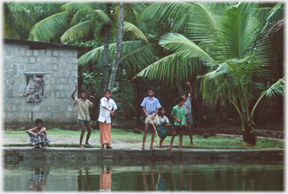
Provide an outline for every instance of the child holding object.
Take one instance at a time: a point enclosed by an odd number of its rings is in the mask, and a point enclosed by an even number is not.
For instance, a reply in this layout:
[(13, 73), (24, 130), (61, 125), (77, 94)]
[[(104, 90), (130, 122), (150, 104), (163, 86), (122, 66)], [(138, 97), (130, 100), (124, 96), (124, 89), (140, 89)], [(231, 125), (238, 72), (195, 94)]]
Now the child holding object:
[(190, 140), (190, 146), (193, 146), (193, 135), (192, 128), (193, 122), (192, 109), (191, 111), (192, 107), (191, 101), (193, 92), (190, 82), (185, 83), (189, 86), (190, 92), (190, 97), (187, 92), (184, 92), (180, 95), (185, 99), (185, 101), (183, 105), (184, 109), (185, 107), (186, 115), (186, 119), (188, 127)]
[(144, 98), (141, 104), (142, 107), (146, 117), (145, 122), (145, 128), (143, 136), (143, 140), (142, 147), (139, 148), (140, 151), (144, 150), (145, 142), (148, 130), (150, 126), (150, 131), (152, 134), (151, 142), (150, 147), (151, 150), (155, 150), (155, 147), (153, 147), (153, 143), (155, 135), (155, 131), (152, 127), (151, 129), (152, 122), (155, 125), (159, 125), (159, 121), (158, 114), (159, 108), (161, 108), (161, 106), (158, 99), (154, 97), (155, 91), (153, 88), (148, 88), (148, 97)]
[(77, 123), (80, 123), (81, 131), (80, 139), (80, 143), (79, 148), (83, 149), (84, 148), (86, 147), (82, 146), (82, 142), (85, 131), (84, 123), (85, 123), (88, 133), (87, 135), (85, 144), (90, 145), (88, 142), (91, 133), (90, 120), (89, 108), (93, 107), (94, 105), (94, 96), (91, 95), (90, 98), (93, 99), (93, 102), (92, 102), (87, 99), (86, 98), (86, 94), (85, 90), (80, 90), (78, 93), (80, 97), (81, 98), (74, 97), (74, 95), (77, 89), (78, 89), (78, 85), (76, 85), (75, 88), (76, 88), (74, 92), (72, 93), (71, 98), (72, 98), (74, 102), (74, 106), (76, 103), (77, 107), (77, 111), (78, 115), (77, 116), (78, 120)]
[(169, 120), (165, 115), (165, 108), (163, 107), (162, 106), (159, 110), (159, 125), (157, 125), (157, 129), (158, 135), (160, 139), (159, 148), (163, 148), (162, 143), (166, 137), (167, 127), (168, 126), (170, 126)]
[(114, 112), (118, 109), (114, 100), (109, 97), (111, 97), (111, 93), (110, 90), (106, 90), (104, 93), (105, 97), (101, 98), (100, 103), (100, 111), (98, 121), (99, 121), (100, 133), (100, 141), (101, 145), (100, 149), (104, 149), (104, 145), (106, 145), (106, 149), (114, 149), (110, 146), (111, 142), (111, 117), (110, 115), (114, 116)]
[(45, 146), (47, 146), (51, 143), (50, 142), (47, 138), (46, 128), (44, 127), (43, 126), (43, 121), (40, 119), (36, 119), (36, 127), (32, 128), (33, 129), (26, 130), (26, 133), (28, 133), (30, 137), (30, 142), (33, 146), (33, 149), (38, 148), (42, 148), (40, 149), (45, 150)]
[(179, 139), (180, 141), (179, 146), (179, 150), (181, 150), (182, 151), (183, 131), (187, 126), (187, 122), (185, 117), (186, 113), (185, 109), (184, 109), (183, 105), (185, 101), (185, 99), (180, 96), (176, 98), (176, 101), (177, 105), (173, 107), (171, 114), (171, 115), (174, 119), (174, 129), (171, 140), (170, 145), (168, 148), (169, 151), (172, 147), (172, 144), (174, 140), (174, 138), (177, 133), (179, 133)]

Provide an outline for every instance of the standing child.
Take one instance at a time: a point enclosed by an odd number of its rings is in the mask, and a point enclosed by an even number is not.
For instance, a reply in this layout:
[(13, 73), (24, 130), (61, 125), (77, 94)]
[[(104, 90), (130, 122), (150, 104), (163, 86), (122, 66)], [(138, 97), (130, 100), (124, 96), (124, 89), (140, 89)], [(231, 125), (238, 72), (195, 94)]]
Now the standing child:
[(78, 85), (76, 85), (75, 88), (76, 88), (74, 92), (72, 93), (71, 97), (74, 101), (74, 105), (77, 104), (77, 109), (78, 107), (77, 113), (78, 111), (78, 117), (77, 115), (78, 120), (77, 123), (80, 123), (81, 131), (80, 139), (80, 143), (79, 148), (83, 149), (84, 148), (86, 147), (82, 146), (82, 142), (85, 131), (84, 123), (85, 123), (88, 133), (87, 135), (85, 144), (90, 145), (88, 142), (91, 133), (90, 120), (89, 108), (90, 108), (94, 106), (94, 96), (90, 95), (92, 96), (89, 97), (93, 99), (93, 102), (92, 102), (87, 99), (86, 98), (86, 94), (85, 90), (80, 90), (78, 93), (80, 97), (81, 98), (74, 97), (74, 95), (77, 89), (78, 89)]
[(192, 129), (193, 121), (192, 110), (191, 112), (192, 107), (191, 100), (191, 96), (193, 93), (193, 92), (190, 82), (185, 83), (189, 86), (190, 92), (190, 97), (187, 92), (183, 92), (181, 95), (185, 100), (185, 102), (183, 106), (185, 108), (186, 114), (186, 119), (188, 127), (190, 140), (190, 146), (193, 146), (193, 136)]
[(145, 142), (148, 130), (150, 126), (150, 131), (152, 134), (151, 142), (150, 147), (151, 150), (155, 150), (154, 146), (153, 148), (153, 143), (155, 135), (155, 132), (153, 128), (151, 129), (152, 122), (155, 125), (159, 125), (159, 121), (158, 114), (159, 108), (161, 108), (161, 106), (158, 99), (154, 97), (155, 91), (153, 88), (148, 88), (148, 97), (144, 98), (141, 104), (142, 107), (146, 117), (145, 122), (145, 128), (143, 136), (143, 140), (142, 147), (139, 148), (140, 151), (144, 150)]
[(100, 112), (98, 120), (99, 121), (100, 131), (100, 141), (101, 145), (100, 149), (104, 149), (104, 145), (106, 145), (106, 149), (114, 149), (110, 146), (111, 142), (111, 117), (110, 115), (114, 116), (114, 112), (118, 109), (114, 100), (109, 97), (111, 97), (111, 93), (110, 90), (106, 90), (104, 93), (105, 97), (101, 98), (100, 103)]
[(185, 119), (186, 112), (183, 106), (183, 105), (185, 101), (180, 95), (176, 100), (177, 105), (173, 107), (171, 114), (171, 115), (174, 119), (174, 129), (171, 140), (170, 145), (168, 148), (168, 150), (170, 150), (172, 146), (173, 141), (176, 134), (179, 133), (179, 139), (180, 141), (179, 146), (179, 150), (181, 150), (182, 151), (183, 131), (185, 127), (187, 127), (186, 117)]
[(47, 146), (51, 143), (50, 142), (47, 138), (46, 128), (41, 125), (43, 125), (43, 121), (40, 119), (36, 119), (36, 127), (33, 128), (26, 131), (26, 133), (28, 133), (30, 137), (30, 142), (33, 146), (33, 149), (38, 148), (42, 148), (40, 149), (45, 150), (45, 146)]
[(157, 129), (158, 135), (160, 139), (160, 141), (159, 148), (163, 148), (162, 143), (166, 137), (167, 127), (168, 126), (170, 126), (169, 120), (165, 115), (165, 108), (163, 107), (162, 106), (159, 110), (159, 125), (157, 125)]

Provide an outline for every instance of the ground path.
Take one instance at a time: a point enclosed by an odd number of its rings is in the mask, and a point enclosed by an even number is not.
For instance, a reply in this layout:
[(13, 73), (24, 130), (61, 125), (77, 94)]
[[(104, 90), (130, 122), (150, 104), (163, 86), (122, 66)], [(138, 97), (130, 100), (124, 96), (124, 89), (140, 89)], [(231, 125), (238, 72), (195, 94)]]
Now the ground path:
[[(16, 145), (17, 144), (21, 145), (30, 143), (29, 140), (30, 140), (27, 134), (25, 133), (22, 135), (14, 135), (16, 134), (11, 135), (5, 134), (2, 138), (2, 144), (6, 145), (8, 144), (12, 144)], [(72, 137), (66, 137), (55, 135), (48, 135), (48, 139), (49, 139), (51, 145), (56, 144), (79, 144), (80, 135), (80, 131), (79, 133), (79, 137), (78, 138)], [(117, 140), (112, 140), (111, 145), (112, 147), (117, 148), (137, 148), (141, 146), (141, 142), (132, 143), (128, 142), (124, 142)], [(95, 145), (99, 145), (100, 147), (100, 142), (99, 138), (98, 138), (93, 137), (89, 139), (89, 143), (94, 146)], [(146, 142), (146, 147), (147, 149), (151, 140), (147, 141)], [(85, 133), (83, 140), (84, 143), (85, 141), (86, 135)], [(158, 143), (154, 143), (155, 147)], [(167, 145), (168, 147), (168, 142)]]

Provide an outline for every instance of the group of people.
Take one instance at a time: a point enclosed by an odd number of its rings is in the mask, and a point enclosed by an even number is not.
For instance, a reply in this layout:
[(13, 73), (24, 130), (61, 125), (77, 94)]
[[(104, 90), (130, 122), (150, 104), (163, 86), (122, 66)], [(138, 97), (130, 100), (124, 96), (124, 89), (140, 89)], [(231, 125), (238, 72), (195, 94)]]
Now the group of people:
[[(162, 144), (167, 134), (167, 127), (171, 125), (168, 118), (165, 115), (165, 108), (162, 107), (158, 99), (154, 97), (156, 91), (152, 88), (148, 88), (148, 97), (144, 98), (141, 104), (146, 117), (145, 120), (145, 126), (142, 146), (138, 149), (141, 151), (145, 149), (145, 142), (148, 130), (152, 133), (150, 148), (152, 150), (156, 150), (153, 146), (156, 130), (160, 139), (159, 148), (163, 148)], [(193, 135), (192, 131), (193, 119), (191, 111), (192, 107), (191, 102), (191, 98), (187, 92), (183, 92), (176, 100), (176, 104), (172, 110), (171, 115), (174, 120), (174, 128), (170, 144), (167, 150), (171, 150), (172, 145), (175, 137), (178, 132), (180, 141), (179, 145), (179, 149), (182, 150), (183, 133), (185, 129), (189, 129), (190, 146), (193, 146)], [(101, 145), (100, 149), (104, 149), (105, 144), (107, 149), (113, 149), (111, 145), (111, 116), (114, 116), (115, 111), (117, 110), (117, 106), (114, 100), (110, 98), (111, 94), (110, 90), (104, 90), (104, 96), (100, 101), (100, 111), (98, 119), (100, 130), (100, 143)], [(74, 91), (71, 96), (75, 105), (77, 105), (77, 123), (79, 123), (81, 128), (80, 143), (79, 148), (85, 148), (82, 144), (86, 126), (88, 132), (86, 138), (85, 145), (91, 145), (88, 143), (91, 133), (89, 108), (93, 107), (95, 103), (94, 96), (90, 96), (91, 101), (86, 98), (86, 92), (82, 89), (78, 91), (79, 97), (73, 97), (78, 89), (78, 85), (76, 85)], [(26, 131), (30, 137), (30, 141), (34, 148), (39, 148), (43, 149), (51, 143), (47, 138), (46, 128), (43, 125), (43, 121), (37, 118), (35, 127)], [(185, 83), (190, 87), (190, 96), (193, 92), (190, 82)]]
[[(162, 144), (166, 136), (167, 131), (167, 127), (171, 125), (168, 118), (165, 115), (165, 108), (161, 106), (161, 105), (158, 99), (154, 97), (156, 91), (152, 88), (148, 88), (148, 97), (144, 98), (141, 104), (146, 117), (145, 122), (145, 127), (142, 146), (138, 149), (141, 151), (145, 149), (145, 142), (148, 130), (152, 133), (150, 148), (151, 150), (155, 150), (155, 146), (154, 148), (153, 145), (155, 134), (155, 127), (153, 130), (152, 125), (156, 126), (158, 135), (160, 139), (159, 148), (163, 148)], [(183, 136), (184, 130), (188, 128), (189, 132), (190, 142), (190, 146), (193, 146), (193, 135), (192, 131), (193, 119), (191, 109), (192, 109), (191, 98), (187, 92), (183, 92), (180, 96), (178, 96), (176, 100), (176, 104), (172, 110), (171, 115), (174, 120), (174, 128), (170, 144), (167, 150), (170, 150), (172, 146), (175, 137), (178, 132), (180, 141), (179, 145), (179, 149), (183, 151), (182, 146)], [(193, 92), (190, 82), (185, 83), (189, 86), (190, 92), (191, 96)]]

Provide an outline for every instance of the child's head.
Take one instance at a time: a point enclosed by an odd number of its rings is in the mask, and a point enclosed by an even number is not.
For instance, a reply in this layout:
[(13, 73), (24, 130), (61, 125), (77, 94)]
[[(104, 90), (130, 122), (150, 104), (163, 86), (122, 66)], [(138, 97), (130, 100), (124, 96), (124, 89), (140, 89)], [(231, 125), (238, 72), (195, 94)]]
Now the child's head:
[(155, 92), (154, 88), (150, 87), (148, 89), (148, 93), (149, 97), (153, 97), (155, 93)]
[(182, 92), (181, 97), (185, 99), (188, 97), (188, 93), (186, 92)]
[(36, 119), (36, 122), (35, 123), (38, 128), (41, 128), (43, 124), (43, 120), (41, 119)]
[(80, 97), (81, 98), (85, 98), (86, 96), (86, 91), (82, 89), (81, 90), (80, 89), (78, 93)]
[(104, 91), (104, 95), (106, 98), (110, 98), (111, 94), (110, 90), (106, 90)]
[(161, 107), (159, 110), (159, 112), (158, 112), (160, 116), (163, 115), (165, 115), (165, 107)]
[(184, 104), (185, 100), (182, 96), (180, 96), (176, 98), (176, 103), (181, 106)]

